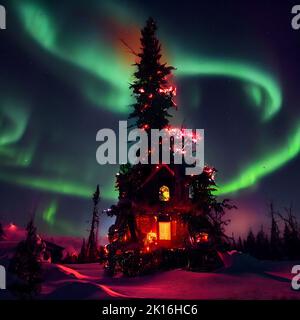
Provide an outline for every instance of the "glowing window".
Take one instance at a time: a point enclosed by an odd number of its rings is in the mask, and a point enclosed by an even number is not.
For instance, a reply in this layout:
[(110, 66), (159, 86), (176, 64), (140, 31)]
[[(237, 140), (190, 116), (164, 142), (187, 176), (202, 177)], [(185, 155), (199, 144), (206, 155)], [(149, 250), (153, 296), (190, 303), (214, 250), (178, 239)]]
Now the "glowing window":
[(209, 237), (208, 233), (202, 232), (198, 233), (197, 233), (195, 237), (197, 243), (202, 243), (207, 242), (209, 241)]
[(164, 185), (165, 186), (160, 187), (159, 192), (159, 200), (162, 201), (169, 201), (170, 199), (170, 194), (169, 189), (168, 187)]
[(171, 223), (169, 222), (159, 222), (159, 239), (162, 240), (171, 240)]

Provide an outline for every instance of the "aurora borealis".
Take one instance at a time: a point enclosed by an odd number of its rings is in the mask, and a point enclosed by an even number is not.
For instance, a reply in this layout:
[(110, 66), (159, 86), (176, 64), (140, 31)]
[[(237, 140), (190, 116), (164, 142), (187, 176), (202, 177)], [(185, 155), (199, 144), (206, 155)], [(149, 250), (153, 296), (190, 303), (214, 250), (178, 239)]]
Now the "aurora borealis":
[[(1, 43), (0, 122), (0, 214), (5, 220), (25, 223), (25, 214), (33, 203), (37, 204), (41, 228), (52, 232), (76, 234), (85, 230), (90, 211), (90, 198), (97, 182), (102, 188), (103, 208), (110, 205), (116, 197), (114, 189), (114, 176), (118, 167), (100, 167), (95, 160), (96, 145), (95, 136), (97, 131), (104, 127), (113, 128), (129, 114), (132, 99), (128, 88), (133, 70), (134, 56), (121, 40), (125, 41), (135, 52), (139, 50), (139, 29), (150, 14), (157, 20), (165, 59), (177, 68), (173, 75), (177, 86), (179, 111), (173, 120), (191, 127), (205, 129), (205, 161), (218, 169), (217, 181), (219, 185), (218, 195), (231, 197), (247, 211), (249, 202), (252, 210), (272, 199), (287, 206), (292, 200), (299, 209), (296, 177), (300, 162), (300, 94), (298, 89), (299, 69), (299, 34), (290, 28), (290, 7), (276, 4), (270, 13), (267, 4), (241, 6), (234, 2), (221, 6), (223, 13), (216, 13), (216, 8), (208, 2), (188, 1), (184, 4), (162, 4), (157, 1), (142, 4), (138, 1), (89, 1), (88, 5), (82, 1), (63, 1), (55, 4), (49, 0), (3, 1), (9, 13), (8, 29), (0, 34)], [(276, 24), (269, 25), (264, 18), (264, 12), (271, 14)], [(182, 16), (180, 26), (175, 20), (176, 15)], [(241, 14), (248, 9), (247, 20)]]

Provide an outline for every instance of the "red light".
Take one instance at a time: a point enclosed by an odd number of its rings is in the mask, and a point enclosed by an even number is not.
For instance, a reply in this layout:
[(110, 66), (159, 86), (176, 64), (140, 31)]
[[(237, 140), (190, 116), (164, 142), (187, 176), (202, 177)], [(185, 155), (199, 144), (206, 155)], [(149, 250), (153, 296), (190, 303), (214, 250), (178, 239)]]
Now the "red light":
[(16, 231), (17, 230), (17, 226), (15, 224), (11, 223), (9, 226), (9, 230), (12, 231)]

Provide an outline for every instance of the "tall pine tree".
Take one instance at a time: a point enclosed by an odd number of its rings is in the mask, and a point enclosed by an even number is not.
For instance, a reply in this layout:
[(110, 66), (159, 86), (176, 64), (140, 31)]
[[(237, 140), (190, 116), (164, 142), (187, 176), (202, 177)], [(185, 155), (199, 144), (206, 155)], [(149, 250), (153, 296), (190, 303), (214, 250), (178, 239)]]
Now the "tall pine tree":
[(99, 219), (99, 215), (98, 206), (100, 199), (100, 192), (99, 185), (97, 185), (97, 187), (92, 199), (94, 205), (93, 209), (93, 213), (91, 225), (90, 232), (87, 245), (87, 259), (89, 262), (93, 262), (97, 261), (99, 257), (98, 254), (98, 237)]
[(255, 250), (256, 242), (255, 237), (252, 230), (250, 229), (248, 234), (247, 237), (245, 245), (246, 252), (252, 255), (255, 255)]
[(173, 100), (175, 93), (175, 88), (174, 88), (168, 84), (168, 77), (174, 68), (161, 62), (161, 46), (159, 41), (156, 37), (157, 26), (152, 18), (148, 18), (146, 25), (141, 32), (141, 41), (142, 51), (138, 55), (139, 60), (136, 64), (137, 70), (134, 74), (135, 78), (134, 82), (130, 86), (137, 101), (133, 105), (134, 111), (131, 113), (130, 118), (136, 118), (136, 127), (145, 129), (147, 131), (154, 128), (157, 129), (161, 129), (167, 126), (169, 122), (168, 118), (170, 117), (168, 110), (176, 105)]
[(196, 211), (189, 214), (182, 214), (182, 220), (187, 223), (190, 234), (196, 233), (205, 225), (209, 224), (210, 236), (218, 246), (222, 246), (232, 239), (225, 235), (225, 227), (229, 224), (230, 220), (223, 219), (227, 210), (236, 209), (238, 208), (231, 203), (230, 199), (225, 199), (220, 202), (213, 193), (217, 187), (214, 180), (214, 176), (217, 170), (211, 167), (205, 166), (201, 175), (191, 176), (191, 197)]
[(79, 263), (85, 263), (87, 259), (87, 251), (86, 242), (84, 238), (83, 239), (81, 248), (78, 258)]
[(241, 238), (241, 236), (239, 236), (238, 240), (237, 249), (238, 251), (243, 252), (244, 251), (244, 247), (243, 242)]
[(271, 259), (279, 259), (281, 255), (281, 246), (280, 231), (277, 222), (275, 218), (275, 213), (273, 205), (273, 203), (270, 204), (271, 225), (270, 245), (270, 253)]
[(259, 259), (267, 259), (269, 256), (269, 243), (268, 238), (264, 230), (263, 226), (261, 226), (261, 228), (256, 237), (256, 249), (255, 256)]
[(285, 224), (283, 239), (283, 247), (285, 251), (285, 255), (290, 259), (299, 259), (300, 257), (300, 253), (299, 249), (300, 245), (300, 230), (298, 222), (295, 215), (293, 214), (293, 210), (291, 205), (289, 208), (285, 208), (286, 213), (286, 217), (282, 216), (280, 213), (278, 214)]
[[(161, 62), (161, 46), (159, 41), (156, 36), (157, 26), (153, 19), (149, 18), (146, 23), (145, 27), (141, 30), (141, 51), (137, 56), (138, 60), (135, 65), (137, 69), (134, 75), (134, 80), (130, 87), (135, 98), (135, 102), (132, 106), (134, 111), (128, 117), (135, 120), (135, 127), (143, 129), (148, 133), (151, 129), (161, 129), (168, 126), (170, 117), (169, 110), (175, 106), (173, 99), (176, 93), (176, 88), (169, 84), (169, 78), (174, 68)], [(119, 223), (120, 233), (123, 233), (128, 226), (132, 240), (137, 241), (134, 219), (131, 213), (130, 201), (135, 195), (137, 190), (149, 175), (152, 169), (152, 164), (147, 166), (140, 164), (132, 165), (126, 164), (120, 166), (120, 171), (117, 177), (116, 186), (119, 191), (119, 200), (130, 200), (126, 203), (120, 204), (118, 208), (114, 207), (111, 214), (115, 214), (118, 217), (120, 211), (123, 218), (121, 223)], [(151, 157), (150, 140), (150, 135), (148, 135), (149, 140), (148, 142), (149, 158)]]
[(34, 220), (35, 219), (31, 218), (26, 228), (27, 236), (25, 240), (19, 243), (17, 247), (16, 252), (10, 263), (9, 271), (17, 277), (18, 281), (11, 285), (10, 289), (13, 293), (22, 298), (32, 298), (36, 295), (39, 294), (41, 289), (42, 273), (40, 258), (41, 250), (40, 246), (38, 243), (38, 238), (36, 228), (34, 224)]

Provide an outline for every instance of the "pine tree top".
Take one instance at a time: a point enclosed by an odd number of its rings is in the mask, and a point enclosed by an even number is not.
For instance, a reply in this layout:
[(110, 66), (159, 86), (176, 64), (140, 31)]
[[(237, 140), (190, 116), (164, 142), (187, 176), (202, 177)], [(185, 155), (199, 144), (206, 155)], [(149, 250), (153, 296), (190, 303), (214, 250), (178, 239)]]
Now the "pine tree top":
[(168, 112), (169, 109), (176, 106), (172, 98), (176, 95), (176, 89), (168, 83), (168, 76), (170, 76), (174, 67), (161, 63), (161, 46), (159, 41), (156, 36), (157, 27), (155, 21), (151, 18), (149, 18), (146, 23), (145, 27), (141, 31), (141, 51), (138, 55), (140, 61), (135, 64), (137, 70), (134, 74), (135, 79), (130, 87), (137, 102), (133, 104), (134, 111), (130, 114), (130, 118), (136, 118), (136, 127), (148, 130), (152, 128), (161, 129), (168, 125), (170, 115)]
[(93, 201), (96, 206), (100, 200), (100, 190), (99, 185), (97, 185), (95, 193), (93, 195)]

